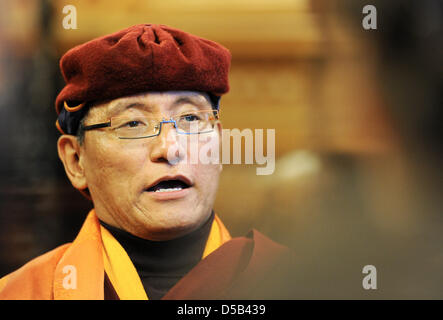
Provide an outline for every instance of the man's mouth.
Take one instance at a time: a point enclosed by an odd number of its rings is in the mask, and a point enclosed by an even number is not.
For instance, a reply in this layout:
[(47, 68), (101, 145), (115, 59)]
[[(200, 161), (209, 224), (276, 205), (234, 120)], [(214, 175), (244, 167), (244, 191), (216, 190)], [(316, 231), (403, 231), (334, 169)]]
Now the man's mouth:
[(176, 176), (178, 177), (164, 177), (160, 179), (155, 182), (149, 187), (145, 191), (158, 193), (167, 192), (171, 192), (178, 191), (192, 187), (190, 180), (185, 177), (181, 176)]

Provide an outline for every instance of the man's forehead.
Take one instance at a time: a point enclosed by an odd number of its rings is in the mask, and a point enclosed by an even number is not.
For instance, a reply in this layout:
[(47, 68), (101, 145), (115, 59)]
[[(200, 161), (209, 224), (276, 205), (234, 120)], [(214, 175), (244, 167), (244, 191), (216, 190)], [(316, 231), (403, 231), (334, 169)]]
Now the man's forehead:
[(175, 104), (178, 102), (182, 102), (200, 103), (198, 104), (206, 103), (210, 103), (209, 96), (205, 93), (193, 91), (167, 91), (165, 92), (148, 92), (119, 98), (109, 101), (108, 106), (112, 108), (127, 102), (138, 102), (155, 104), (156, 103), (166, 103)]
[(211, 101), (207, 93), (192, 91), (164, 91), (162, 92), (147, 92), (114, 99), (95, 105), (100, 108), (92, 108), (107, 113), (115, 113), (123, 110), (131, 106), (140, 105), (153, 112), (164, 107), (173, 109), (175, 107), (185, 104), (192, 104), (199, 107), (211, 107)]

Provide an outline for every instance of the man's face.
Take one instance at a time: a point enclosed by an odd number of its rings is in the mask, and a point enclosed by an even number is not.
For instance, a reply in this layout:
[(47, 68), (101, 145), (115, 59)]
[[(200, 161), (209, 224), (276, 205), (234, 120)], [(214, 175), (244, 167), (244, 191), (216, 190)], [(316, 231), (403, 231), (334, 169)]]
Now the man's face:
[[(80, 162), (83, 167), (88, 187), (92, 197), (97, 215), (102, 221), (125, 230), (137, 236), (152, 240), (168, 240), (184, 235), (198, 228), (209, 218), (215, 198), (222, 164), (204, 164), (189, 161), (191, 150), (201, 149), (205, 144), (213, 144), (214, 149), (218, 149), (221, 128), (218, 123), (213, 132), (196, 135), (178, 136), (172, 123), (163, 123), (160, 135), (141, 139), (119, 139), (110, 128), (87, 131), (81, 150)], [(85, 125), (107, 122), (111, 117), (153, 116), (160, 120), (191, 110), (211, 110), (211, 105), (206, 95), (200, 93), (187, 91), (171, 91), (167, 92), (153, 92), (116, 99), (93, 107), (85, 120)], [(178, 150), (189, 157), (177, 157), (171, 160), (171, 154), (179, 155), (173, 150)], [(206, 142), (201, 142), (202, 137)]]

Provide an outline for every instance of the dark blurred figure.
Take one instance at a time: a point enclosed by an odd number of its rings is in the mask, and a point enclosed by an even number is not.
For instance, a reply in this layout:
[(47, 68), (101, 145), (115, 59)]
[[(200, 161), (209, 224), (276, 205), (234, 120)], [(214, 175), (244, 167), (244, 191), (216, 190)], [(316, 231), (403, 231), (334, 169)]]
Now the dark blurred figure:
[[(386, 149), (371, 153), (367, 144), (354, 138), (349, 140), (362, 148), (351, 151), (331, 149), (322, 151), (308, 150), (295, 150), (276, 163), (276, 173), (267, 194), (271, 200), (260, 217), (258, 229), (272, 235), (279, 241), (292, 247), (297, 255), (295, 299), (443, 299), (443, 222), (441, 173), (442, 151), (440, 146), (443, 84), (443, 5), (441, 1), (367, 1), (346, 0), (324, 1), (312, 1), (314, 12), (318, 14), (318, 24), (326, 40), (324, 44), (326, 54), (317, 84), (320, 102), (314, 112), (320, 117), (327, 104), (335, 106), (330, 112), (338, 112), (342, 126), (355, 120), (353, 110), (367, 111), (368, 116), (364, 130), (377, 132), (379, 118), (371, 117), (378, 112), (389, 126), (391, 140)], [(362, 26), (362, 8), (369, 3), (377, 8), (377, 30), (365, 30)], [(375, 265), (377, 272), (377, 290), (365, 290), (362, 285), (365, 265)], [(349, 96), (341, 101), (334, 90)], [(328, 115), (325, 126), (336, 119)], [(364, 83), (372, 88), (365, 91)], [(343, 102), (352, 104), (341, 108)], [(305, 174), (294, 172), (303, 169)]]
[[(38, 25), (33, 29), (35, 42), (29, 44), (21, 39), (5, 38), (0, 49), (0, 135), (1, 152), (0, 157), (0, 277), (23, 265), (26, 261), (63, 243), (72, 241), (84, 218), (83, 213), (93, 206), (69, 184), (57, 155), (56, 142), (59, 134), (53, 129), (54, 119), (54, 102), (57, 93), (64, 83), (58, 68), (58, 57), (50, 24), (53, 12), (49, 1), (43, 0), (34, 5), (40, 10), (32, 13), (37, 16)], [(5, 17), (3, 28), (21, 28), (21, 24), (8, 25), (6, 17), (9, 13), (11, 2), (2, 2), (1, 14)], [(22, 10), (30, 10), (25, 7), (32, 3), (22, 3)], [(1, 30), (0, 38), (5, 30)]]
[[(429, 158), (429, 161), (441, 160), (442, 115), (443, 97), (443, 2), (439, 0), (414, 1), (410, 0), (397, 0), (393, 1), (370, 1), (377, 8), (378, 16), (378, 30), (366, 33), (377, 48), (379, 53), (379, 65), (378, 74), (381, 88), (389, 104), (391, 114), (402, 137), (406, 149), (412, 154), (416, 153)], [(346, 1), (343, 12), (353, 19), (356, 24), (362, 24), (359, 16), (355, 14), (367, 3), (362, 1)]]
[[(345, 22), (353, 37), (375, 51), (376, 61), (375, 84), (397, 138), (395, 147), (383, 154), (358, 156), (325, 154), (319, 156), (323, 164), (323, 171), (311, 177), (302, 192), (314, 182), (316, 191), (312, 194), (306, 193), (302, 204), (295, 206), (296, 210), (286, 216), (287, 230), (281, 234), (292, 234), (289, 239), (298, 253), (297, 288), (299, 298), (402, 299), (443, 299), (443, 256), (442, 155), (441, 145), (443, 94), (443, 4), (441, 0), (412, 1), (371, 1), (339, 0), (329, 2), (313, 1), (314, 7), (320, 14), (320, 22), (328, 33), (328, 20)], [(378, 30), (364, 30), (362, 26), (362, 7), (371, 3), (377, 8)], [(362, 289), (363, 267), (371, 264), (377, 267), (378, 290), (366, 290)], [(368, 63), (372, 56), (363, 54), (359, 59), (364, 63)], [(269, 226), (273, 216), (264, 225)], [(299, 196), (296, 191), (292, 197)], [(350, 92), (356, 88), (349, 87)]]

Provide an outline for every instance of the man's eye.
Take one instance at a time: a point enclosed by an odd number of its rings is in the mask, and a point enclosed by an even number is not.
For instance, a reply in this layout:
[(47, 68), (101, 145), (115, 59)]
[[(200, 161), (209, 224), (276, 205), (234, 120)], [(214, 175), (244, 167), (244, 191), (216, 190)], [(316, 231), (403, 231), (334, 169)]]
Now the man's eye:
[(189, 122), (200, 120), (200, 118), (196, 115), (188, 114), (190, 115), (186, 115), (182, 116), (182, 119)]
[(139, 121), (135, 120), (131, 121), (130, 121), (124, 124), (124, 127), (128, 127), (132, 128), (142, 125), (143, 123)]

